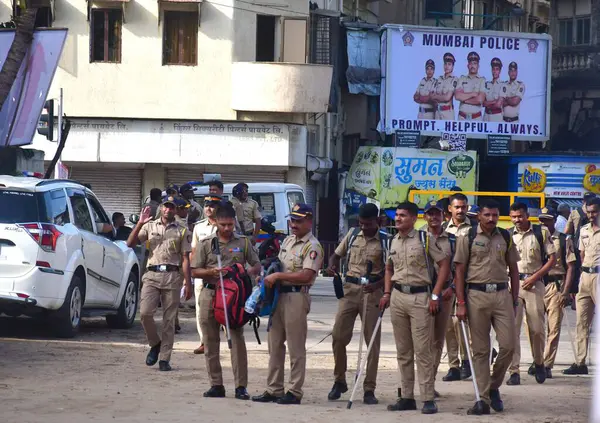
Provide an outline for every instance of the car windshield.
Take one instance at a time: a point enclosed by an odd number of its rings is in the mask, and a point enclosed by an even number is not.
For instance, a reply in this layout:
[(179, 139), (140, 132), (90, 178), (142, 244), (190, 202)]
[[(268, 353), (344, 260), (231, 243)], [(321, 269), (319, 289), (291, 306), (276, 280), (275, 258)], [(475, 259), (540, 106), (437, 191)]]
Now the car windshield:
[(35, 193), (10, 189), (0, 189), (0, 223), (16, 223), (39, 222), (40, 212), (38, 201), (39, 194)]

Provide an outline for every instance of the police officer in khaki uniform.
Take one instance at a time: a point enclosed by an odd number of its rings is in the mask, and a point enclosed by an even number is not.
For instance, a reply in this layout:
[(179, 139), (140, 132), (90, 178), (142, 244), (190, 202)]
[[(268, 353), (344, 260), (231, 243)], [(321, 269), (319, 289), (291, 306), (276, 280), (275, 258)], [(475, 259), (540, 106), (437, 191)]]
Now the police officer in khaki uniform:
[(552, 378), (551, 370), (554, 364), (559, 343), (563, 313), (563, 309), (570, 299), (569, 293), (576, 260), (572, 238), (555, 230), (555, 222), (558, 214), (553, 208), (543, 208), (538, 216), (542, 224), (546, 226), (551, 234), (556, 253), (556, 263), (545, 279), (546, 284), (544, 302), (548, 320), (546, 344), (544, 354), (544, 363), (546, 371), (546, 378)]
[(505, 92), (506, 91), (504, 82), (500, 80), (500, 75), (502, 68), (502, 63), (500, 59), (496, 57), (491, 60), (492, 81), (487, 81), (485, 84), (485, 99), (484, 104), (485, 110), (484, 121), (491, 122), (503, 122), (503, 108)]
[(261, 228), (261, 215), (258, 208), (258, 203), (248, 197), (248, 185), (244, 183), (240, 183), (232, 188), (233, 197), (231, 201), (232, 203), (243, 234), (251, 238), (252, 243), (255, 244)]
[[(457, 303), (457, 317), (464, 322), (468, 314), (473, 355), (473, 366), (481, 398), (484, 403), (483, 407), (475, 406), (467, 411), (469, 415), (490, 414), (490, 406), (499, 413), (504, 407), (499, 391), (504, 375), (510, 364), (514, 352), (515, 334), (515, 309), (519, 294), (518, 253), (507, 230), (496, 227), (499, 217), (499, 204), (493, 200), (488, 200), (480, 207), (478, 227), (471, 240), (471, 230), (458, 236), (454, 260)], [(490, 379), (490, 332), (493, 325), (499, 346), (499, 351)], [(507, 266), (509, 270), (511, 291), (508, 290), (507, 275)]]
[(478, 121), (482, 120), (482, 113), (481, 108), (485, 98), (485, 78), (478, 76), (480, 57), (475, 51), (469, 53), (467, 57), (468, 65), (468, 75), (459, 77), (458, 85), (455, 91), (455, 98), (460, 102), (459, 111), (459, 120), (463, 120)]
[[(464, 340), (458, 319), (454, 316), (448, 320), (447, 331), (445, 335), (449, 368), (449, 372), (441, 379), (446, 382), (464, 380), (472, 376)], [(461, 232), (469, 230), (471, 226), (469, 218), (467, 216), (469, 206), (467, 197), (461, 193), (456, 193), (449, 197), (449, 210), (452, 216), (445, 226), (445, 230), (456, 237)]]
[(442, 120), (455, 120), (453, 101), (454, 93), (458, 83), (458, 78), (453, 75), (455, 60), (454, 56), (449, 52), (444, 54), (443, 58), (444, 66), (444, 75), (439, 77), (436, 82), (433, 93), (430, 98), (435, 102), (435, 119)]
[[(147, 270), (144, 274), (140, 306), (141, 322), (151, 348), (146, 359), (146, 364), (152, 367), (160, 358), (159, 367), (161, 371), (171, 371), (170, 360), (174, 339), (175, 321), (180, 299), (182, 282), (186, 283), (184, 295), (186, 300), (192, 297), (192, 289), (189, 271), (189, 254), (191, 250), (191, 235), (187, 229), (178, 225), (175, 221), (176, 200), (172, 197), (163, 198), (161, 217), (153, 221), (150, 212), (150, 207), (145, 207), (141, 214), (140, 219), (127, 240), (127, 245), (131, 248), (135, 247), (139, 242), (144, 243), (148, 241), (150, 251)], [(159, 337), (154, 317), (160, 300), (163, 309), (162, 328), (162, 336)]]
[(580, 269), (581, 267), (581, 260), (580, 253), (578, 249), (580, 232), (582, 227), (587, 221), (587, 215), (585, 212), (587, 203), (592, 199), (596, 197), (596, 195), (590, 192), (584, 193), (582, 207), (573, 209), (568, 216), (565, 228), (565, 234), (573, 236), (573, 242), (575, 250), (576, 260), (577, 258), (571, 289), (571, 293), (573, 301), (573, 309), (575, 309), (575, 295), (578, 291), (578, 287), (581, 273)]
[[(433, 346), (434, 356), (434, 379), (437, 374), (442, 354), (443, 348), (451, 313), (454, 311), (454, 290), (452, 284), (452, 275), (451, 272), (443, 287), (440, 311), (435, 317)], [(443, 207), (440, 201), (436, 202), (432, 201), (425, 206), (424, 211), (424, 217), (427, 222), (426, 228), (422, 229), (428, 232), (442, 250), (446, 256), (452, 258), (455, 247), (455, 235), (447, 233), (442, 226), (443, 214)], [(438, 263), (434, 263), (436, 274), (440, 271)], [(436, 390), (435, 395), (437, 398), (439, 395)]]
[(437, 80), (433, 77), (435, 70), (435, 64), (432, 59), (427, 60), (425, 65), (426, 77), (422, 78), (413, 97), (414, 101), (419, 105), (418, 119), (435, 119), (435, 111), (434, 106), (432, 103), (431, 96), (434, 91)]
[[(216, 210), (221, 201), (221, 197), (214, 195), (209, 195), (204, 198), (204, 207), (203, 214), (206, 218), (196, 223), (193, 230), (191, 246), (192, 248), (192, 252), (191, 256), (193, 257), (198, 246), (201, 240), (215, 233), (217, 229), (216, 218)], [(203, 283), (201, 278), (195, 278), (193, 282), (194, 284), (194, 291), (196, 302), (196, 313), (197, 329), (200, 339), (200, 346), (194, 350), (194, 354), (204, 354), (205, 350), (200, 322), (200, 300)]]
[[(421, 397), (424, 403), (421, 413), (426, 414), (435, 414), (438, 410), (434, 400), (435, 364), (434, 352), (431, 347), (434, 339), (434, 316), (439, 312), (443, 287), (450, 275), (450, 259), (439, 246), (432, 235), (415, 230), (414, 226), (418, 216), (418, 206), (408, 201), (397, 205), (395, 221), (398, 234), (393, 238), (386, 267), (384, 294), (379, 304), (382, 311), (391, 304), (390, 311), (397, 351), (398, 366), (401, 374), (401, 395), (396, 404), (388, 406), (389, 411), (416, 410), (416, 402), (414, 398), (414, 364), (416, 356), (417, 369)], [(433, 286), (434, 263), (438, 263), (439, 267), (436, 284)]]
[(190, 206), (188, 212), (188, 222), (192, 225), (203, 219), (204, 219), (203, 207), (199, 203), (195, 201), (194, 196), (194, 190), (192, 184), (186, 183), (180, 187), (179, 192), (182, 198), (188, 202)]
[[(509, 370), (511, 375), (506, 385), (520, 385), (519, 363), (521, 359), (520, 336), (523, 316), (526, 316), (529, 335), (535, 367), (535, 378), (538, 383), (544, 383), (546, 376), (544, 364), (545, 322), (545, 306), (544, 301), (545, 291), (544, 278), (556, 264), (555, 248), (550, 233), (546, 227), (538, 225), (543, 243), (542, 247), (534, 231), (536, 228), (530, 223), (527, 207), (524, 203), (513, 203), (510, 208), (510, 217), (515, 229), (511, 229), (513, 241), (520, 256), (518, 264), (520, 283), (519, 298), (516, 316), (515, 347), (513, 359)], [(547, 257), (546, 263), (543, 262), (543, 256)]]
[(590, 332), (590, 327), (594, 316), (598, 278), (600, 271), (600, 199), (594, 198), (587, 201), (586, 208), (587, 215), (590, 222), (582, 227), (579, 239), (579, 247), (582, 263), (579, 290), (576, 296), (577, 325), (576, 330), (577, 334), (576, 349), (577, 362), (562, 372), (568, 375), (577, 375), (588, 374), (588, 369), (585, 363), (587, 358)]
[[(349, 389), (346, 382), (347, 360), (346, 346), (351, 342), (357, 314), (364, 323), (364, 342), (369, 345), (379, 314), (379, 304), (383, 291), (383, 279), (385, 268), (385, 246), (388, 242), (388, 236), (380, 231), (378, 222), (379, 210), (374, 204), (364, 204), (359, 209), (359, 228), (352, 228), (336, 249), (329, 262), (328, 274), (332, 276), (337, 272), (341, 257), (347, 257), (348, 263), (345, 276), (344, 295), (338, 302), (338, 309), (332, 334), (332, 345), (335, 365), (334, 372), (335, 381), (332, 389), (328, 396), (328, 400), (336, 400)], [(364, 382), (364, 403), (372, 405), (378, 403), (374, 394), (378, 367), (381, 331), (378, 331), (370, 353), (367, 359), (366, 376)], [(366, 285), (361, 285), (361, 278), (365, 278), (370, 282)], [(366, 302), (366, 316), (362, 313)]]
[[(290, 214), (292, 235), (288, 236), (282, 244), (279, 256), (283, 272), (276, 272), (267, 276), (264, 281), (269, 288), (278, 283), (279, 297), (277, 305), (272, 317), (272, 325), (269, 332), (268, 339), (270, 357), (268, 370), (267, 389), (263, 394), (252, 398), (256, 402), (275, 402), (279, 404), (300, 404), (303, 394), (302, 388), (305, 379), (306, 361), (307, 317), (310, 310), (310, 297), (309, 292), (323, 263), (323, 249), (316, 237), (312, 234), (313, 218), (313, 210), (308, 204), (297, 203)], [(290, 357), (291, 370), (290, 379), (290, 388), (284, 396), (284, 374), (286, 342)]]
[[(225, 389), (223, 385), (222, 370), (219, 357), (220, 349), (220, 324), (215, 320), (213, 302), (222, 269), (218, 268), (218, 261), (214, 246), (218, 241), (222, 266), (226, 267), (238, 263), (252, 266), (249, 270), (249, 275), (258, 275), (260, 268), (260, 263), (257, 255), (248, 238), (235, 233), (235, 210), (228, 205), (217, 208), (216, 215), (217, 232), (201, 240), (196, 248), (192, 263), (192, 275), (205, 281), (200, 294), (200, 324), (204, 341), (206, 366), (212, 387), (202, 396), (212, 398), (218, 398), (225, 397)], [(248, 366), (246, 345), (242, 328), (230, 328), (230, 334), (232, 342), (231, 359), (235, 382), (235, 398), (243, 400), (251, 399), (246, 389), (248, 381)]]
[(523, 82), (517, 80), (518, 67), (516, 62), (511, 62), (508, 69), (509, 81), (505, 83), (505, 89), (503, 114), (504, 122), (511, 123), (518, 123), (519, 119), (519, 111), (521, 102), (523, 99), (525, 91), (525, 86)]

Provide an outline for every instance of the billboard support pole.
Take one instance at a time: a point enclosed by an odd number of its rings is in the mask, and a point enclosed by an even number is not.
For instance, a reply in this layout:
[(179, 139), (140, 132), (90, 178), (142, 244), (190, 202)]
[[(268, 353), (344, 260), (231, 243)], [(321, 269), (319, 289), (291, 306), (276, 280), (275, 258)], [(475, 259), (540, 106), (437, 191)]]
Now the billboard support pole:
[[(63, 88), (60, 88), (59, 100), (58, 111), (58, 120), (57, 137), (59, 144), (62, 139), (62, 127), (63, 105)], [(59, 178), (60, 170), (62, 163), (59, 156), (54, 169), (54, 178), (57, 179)]]

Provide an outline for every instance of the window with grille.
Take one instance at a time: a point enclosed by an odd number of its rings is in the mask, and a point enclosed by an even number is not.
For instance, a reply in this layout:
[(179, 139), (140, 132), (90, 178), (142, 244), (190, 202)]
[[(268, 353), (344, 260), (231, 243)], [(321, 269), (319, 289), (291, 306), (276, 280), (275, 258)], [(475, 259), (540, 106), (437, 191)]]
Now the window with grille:
[(93, 9), (91, 14), (90, 49), (90, 62), (121, 63), (121, 40), (122, 18), (122, 10), (118, 9)]
[(310, 63), (316, 64), (331, 65), (332, 61), (331, 32), (332, 30), (331, 17), (315, 14), (311, 14), (310, 23), (311, 38), (310, 43)]

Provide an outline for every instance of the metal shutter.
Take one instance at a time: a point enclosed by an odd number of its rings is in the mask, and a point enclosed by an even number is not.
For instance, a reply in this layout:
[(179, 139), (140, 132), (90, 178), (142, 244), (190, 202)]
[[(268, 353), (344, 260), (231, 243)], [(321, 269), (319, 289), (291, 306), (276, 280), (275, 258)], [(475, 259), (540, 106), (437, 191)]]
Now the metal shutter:
[(202, 181), (204, 173), (221, 174), (223, 183), (254, 182), (279, 182), (284, 183), (286, 174), (284, 171), (272, 172), (266, 172), (254, 170), (249, 171), (236, 169), (232, 170), (230, 166), (223, 169), (202, 169), (200, 166), (200, 170), (173, 168), (167, 168), (167, 183), (180, 185), (190, 181)]
[(71, 179), (91, 185), (92, 190), (97, 197), (110, 218), (114, 212), (120, 212), (124, 214), (127, 224), (129, 224), (129, 214), (139, 214), (141, 208), (142, 196), (142, 169), (97, 169), (73, 166), (71, 170)]

